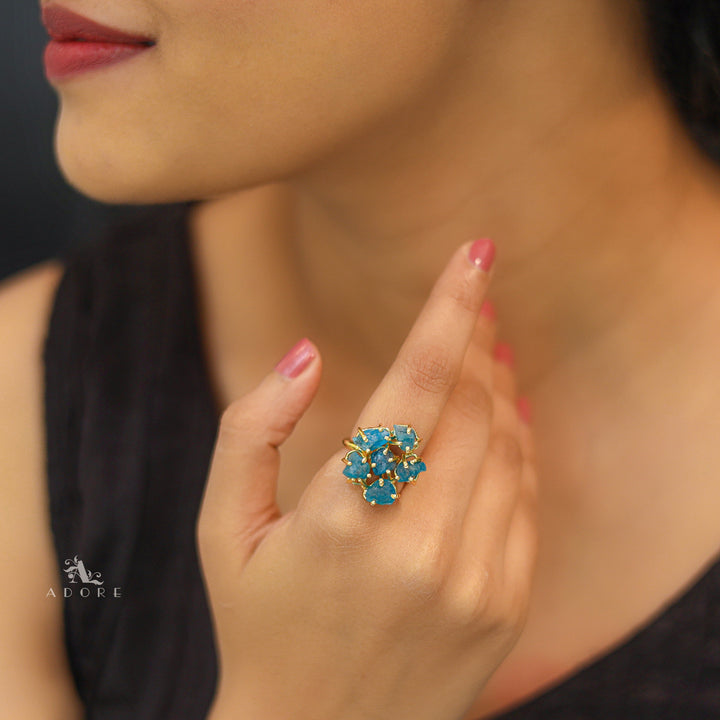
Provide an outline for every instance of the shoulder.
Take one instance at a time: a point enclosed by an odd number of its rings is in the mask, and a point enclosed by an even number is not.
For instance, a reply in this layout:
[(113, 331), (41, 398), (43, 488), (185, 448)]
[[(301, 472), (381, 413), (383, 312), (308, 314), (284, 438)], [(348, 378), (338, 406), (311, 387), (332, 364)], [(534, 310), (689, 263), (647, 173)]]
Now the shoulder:
[[(11, 540), (7, 533), (14, 529), (20, 531), (19, 522), (29, 522), (34, 530), (40, 530), (36, 517), (27, 518), (27, 509), (39, 510), (44, 480), (43, 455), (42, 348), (55, 291), (62, 274), (63, 267), (58, 261), (49, 261), (33, 266), (0, 281), (0, 413), (0, 490), (3, 500), (0, 506), (0, 539)], [(25, 529), (21, 534), (34, 544), (38, 541), (37, 533), (31, 537)], [(13, 515), (13, 509), (21, 512)]]
[(49, 260), (30, 267), (0, 281), (0, 346), (3, 350), (0, 354), (0, 420), (16, 420), (10, 423), (3, 422), (5, 440), (0, 437), (0, 443), (7, 441), (8, 436), (21, 432), (18, 420), (29, 420), (32, 412), (36, 418), (42, 387), (42, 352), (55, 294), (65, 266), (58, 260)]
[[(0, 361), (4, 372), (14, 368), (24, 373), (29, 369), (27, 365), (28, 355), (34, 355), (42, 346), (56, 290), (65, 268), (61, 261), (53, 259), (32, 266), (16, 273), (0, 281), (0, 338), (4, 352), (0, 354)], [(3, 371), (0, 381), (8, 378)], [(35, 364), (40, 359), (38, 354)]]
[(50, 260), (35, 265), (0, 281), (0, 347), (4, 348), (0, 355), (0, 418), (6, 420), (15, 419), (12, 423), (3, 422), (5, 439), (20, 432), (18, 420), (30, 420), (31, 415), (36, 418), (42, 387), (42, 350), (52, 308), (53, 300), (65, 266), (58, 260)]
[(42, 350), (54, 297), (65, 267), (60, 261), (50, 260), (33, 266), (0, 281), (0, 480), (0, 548), (0, 573), (7, 578), (23, 578), (22, 582), (8, 584), (0, 603), (0, 647), (7, 648), (8, 656), (0, 648), (0, 664), (13, 669), (13, 681), (5, 688), (4, 699), (16, 716), (38, 716), (44, 712), (79, 718), (79, 700), (74, 689), (64, 647), (61, 599), (47, 597), (49, 586), (59, 587), (60, 580), (53, 548), (47, 499), (44, 462)]

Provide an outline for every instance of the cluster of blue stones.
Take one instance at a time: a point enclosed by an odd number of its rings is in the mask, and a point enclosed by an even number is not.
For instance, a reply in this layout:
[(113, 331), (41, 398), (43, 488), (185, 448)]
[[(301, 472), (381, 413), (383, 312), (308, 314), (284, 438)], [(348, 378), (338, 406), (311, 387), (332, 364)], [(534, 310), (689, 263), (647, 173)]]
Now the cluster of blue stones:
[(410, 425), (395, 425), (392, 430), (383, 426), (359, 429), (357, 434), (344, 444), (350, 448), (343, 460), (346, 466), (343, 472), (350, 482), (363, 486), (363, 496), (370, 505), (391, 504), (398, 498), (397, 483), (415, 482), (420, 472), (426, 470), (425, 462), (413, 452), (420, 441), (415, 430)]

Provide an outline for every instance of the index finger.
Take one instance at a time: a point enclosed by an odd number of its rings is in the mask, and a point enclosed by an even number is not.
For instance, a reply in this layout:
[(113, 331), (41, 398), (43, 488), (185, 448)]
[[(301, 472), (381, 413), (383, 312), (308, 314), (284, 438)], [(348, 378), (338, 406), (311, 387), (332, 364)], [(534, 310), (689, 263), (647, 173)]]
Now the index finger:
[(425, 441), (436, 427), (441, 412), (458, 380), (467, 348), (473, 335), (478, 313), (486, 294), (490, 279), (496, 247), (490, 238), (482, 238), (470, 243), (465, 243), (453, 255), (435, 284), (426, 302), (391, 367), (372, 395), (358, 418), (358, 427), (362, 428), (381, 425), (392, 429), (393, 424), (411, 425)]

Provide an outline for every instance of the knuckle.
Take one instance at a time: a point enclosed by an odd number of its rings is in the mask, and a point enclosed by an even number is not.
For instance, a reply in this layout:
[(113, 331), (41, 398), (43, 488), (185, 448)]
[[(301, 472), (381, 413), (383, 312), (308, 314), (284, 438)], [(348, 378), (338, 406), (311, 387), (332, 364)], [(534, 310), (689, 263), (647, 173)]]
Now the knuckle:
[(484, 622), (494, 591), (495, 577), (486, 563), (472, 568), (471, 571), (465, 573), (456, 581), (448, 584), (443, 600), (444, 616), (453, 624), (461, 626), (468, 626), (475, 625), (480, 621)]
[(403, 365), (405, 376), (413, 388), (424, 393), (439, 394), (447, 392), (453, 387), (457, 379), (457, 369), (446, 349), (433, 346), (427, 346), (409, 353)]
[(520, 471), (523, 464), (523, 454), (521, 445), (517, 437), (507, 430), (497, 430), (493, 435), (490, 442), (491, 452), (496, 455), (502, 464), (514, 471)]
[(502, 635), (511, 635), (515, 633), (522, 622), (523, 616), (526, 611), (526, 602), (522, 593), (503, 587), (502, 592), (498, 591), (486, 602), (482, 609), (481, 623), (485, 631), (489, 631)]
[(520, 582), (516, 582), (508, 591), (508, 598), (505, 604), (504, 621), (506, 626), (515, 629), (521, 628), (525, 623), (529, 611), (530, 585), (529, 579), (525, 578)]
[(235, 438), (244, 437), (253, 432), (254, 425), (253, 418), (256, 414), (252, 410), (251, 403), (247, 396), (231, 401), (230, 403), (223, 411), (220, 418), (219, 427), (219, 435), (230, 439)]
[(297, 422), (297, 415), (287, 408), (278, 411), (268, 424), (265, 430), (267, 442), (271, 445), (275, 447), (279, 446), (293, 431)]
[(478, 381), (472, 381), (464, 382), (462, 379), (455, 389), (454, 394), (453, 405), (458, 412), (465, 417), (475, 420), (479, 417), (484, 419), (489, 424), (492, 418), (494, 405), (493, 396), (490, 390), (484, 385)]
[(256, 445), (262, 443), (276, 448), (294, 429), (297, 419), (291, 408), (281, 407), (275, 408), (271, 411), (263, 405), (260, 398), (252, 392), (231, 402), (222, 413), (219, 424), (219, 441), (226, 447), (238, 446), (241, 441), (243, 447), (247, 447), (248, 443)]
[(424, 604), (435, 600), (439, 597), (446, 582), (447, 570), (447, 559), (441, 542), (434, 542), (428, 541), (417, 545), (409, 551), (394, 556), (392, 567), (389, 568), (391, 581), (394, 585), (399, 581), (403, 589), (412, 601)]
[(345, 556), (356, 553), (367, 552), (370, 539), (370, 528), (366, 519), (353, 512), (352, 509), (340, 503), (333, 503), (321, 512), (311, 511), (303, 512), (302, 517), (312, 542), (317, 551), (325, 556)]

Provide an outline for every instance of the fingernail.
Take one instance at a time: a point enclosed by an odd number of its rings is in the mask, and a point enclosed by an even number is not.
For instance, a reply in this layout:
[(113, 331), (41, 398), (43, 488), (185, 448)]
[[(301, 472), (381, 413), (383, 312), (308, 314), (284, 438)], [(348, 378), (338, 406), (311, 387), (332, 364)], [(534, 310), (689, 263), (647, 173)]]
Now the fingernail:
[(487, 272), (492, 265), (495, 255), (495, 244), (490, 238), (481, 238), (474, 241), (469, 250), (469, 260), (478, 268)]
[(512, 367), (514, 364), (514, 353), (512, 347), (506, 342), (498, 341), (494, 348), (494, 357), (498, 360)]
[(480, 308), (480, 314), (492, 320), (496, 319), (496, 313), (495, 308), (492, 302), (489, 299), (485, 299)]
[(524, 396), (520, 396), (517, 400), (517, 405), (518, 411), (521, 417), (526, 423), (530, 424), (532, 419), (532, 415), (531, 406), (528, 398)]
[(295, 378), (309, 365), (316, 355), (312, 345), (306, 337), (296, 343), (293, 347), (278, 363), (275, 367), (275, 370), (282, 375), (289, 378)]

